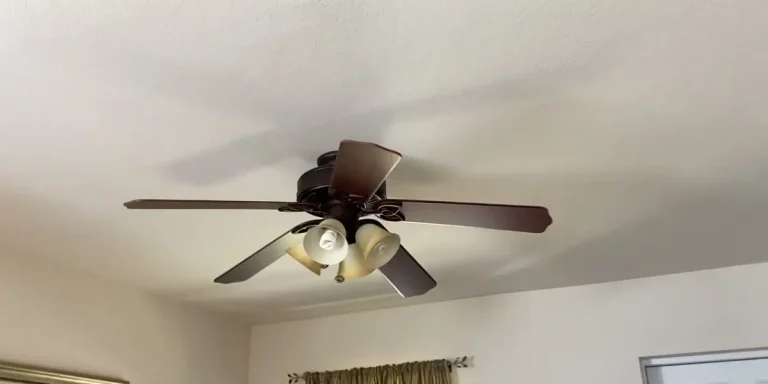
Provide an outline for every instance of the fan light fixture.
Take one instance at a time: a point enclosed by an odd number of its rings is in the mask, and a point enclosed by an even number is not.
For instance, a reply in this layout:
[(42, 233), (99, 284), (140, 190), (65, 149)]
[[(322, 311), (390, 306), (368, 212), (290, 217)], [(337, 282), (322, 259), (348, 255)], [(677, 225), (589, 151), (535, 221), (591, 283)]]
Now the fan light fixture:
[(328, 265), (339, 264), (339, 268), (335, 280), (340, 283), (346, 280), (360, 278), (368, 275), (391, 260), (400, 248), (400, 238), (397, 234), (393, 234), (375, 224), (366, 223), (360, 226), (355, 233), (355, 243), (348, 244), (344, 225), (336, 219), (326, 219), (307, 232), (303, 241), (303, 246), (296, 246), (287, 250), (288, 254), (315, 273), (319, 274), (320, 264)]
[[(400, 237), (375, 224), (362, 224), (355, 233), (355, 243), (348, 244), (344, 224), (335, 219), (325, 219), (316, 226), (308, 231), (304, 238), (303, 249), (293, 248), (288, 250), (288, 254), (306, 267), (315, 272), (314, 264), (323, 264), (327, 265), (340, 264), (336, 280), (341, 283), (345, 280), (359, 278), (368, 275), (376, 269), (381, 267), (392, 259), (400, 248)], [(301, 253), (304, 249), (306, 256)]]
[(356, 241), (362, 249), (364, 258), (364, 262), (367, 267), (373, 269), (380, 268), (392, 259), (399, 249), (400, 245), (400, 239), (399, 235), (391, 233), (375, 224), (364, 224), (357, 229), (355, 236)]
[[(339, 267), (335, 279), (338, 283), (367, 276), (390, 261), (398, 251), (400, 247), (400, 236), (391, 233), (377, 225), (369, 223), (361, 225), (357, 230), (355, 236), (355, 243), (347, 244), (346, 248), (337, 243), (341, 241), (346, 242), (345, 230), (342, 224), (334, 219), (327, 219), (308, 231), (303, 241), (304, 247), (296, 247), (289, 249), (288, 253), (295, 259), (317, 274), (313, 266), (320, 262), (326, 265), (338, 263)], [(306, 257), (300, 253), (305, 248), (309, 250)]]

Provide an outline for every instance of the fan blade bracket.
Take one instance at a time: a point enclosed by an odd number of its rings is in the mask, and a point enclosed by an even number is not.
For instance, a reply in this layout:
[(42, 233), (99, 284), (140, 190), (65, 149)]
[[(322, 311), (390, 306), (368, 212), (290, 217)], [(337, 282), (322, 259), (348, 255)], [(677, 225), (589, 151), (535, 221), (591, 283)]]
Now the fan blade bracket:
[(371, 212), (381, 219), (384, 220), (393, 222), (406, 221), (406, 219), (402, 211), (402, 202), (397, 200), (392, 200), (388, 199), (375, 202), (372, 207)]
[(305, 222), (304, 222), (294, 227), (290, 230), (290, 233), (295, 234), (304, 234), (314, 227), (320, 224), (323, 220), (321, 219), (314, 219), (316, 220), (312, 220)]
[(288, 203), (284, 206), (277, 209), (280, 212), (302, 212), (317, 216), (323, 216), (324, 214), (321, 208), (315, 204), (304, 202), (297, 202), (293, 203)]

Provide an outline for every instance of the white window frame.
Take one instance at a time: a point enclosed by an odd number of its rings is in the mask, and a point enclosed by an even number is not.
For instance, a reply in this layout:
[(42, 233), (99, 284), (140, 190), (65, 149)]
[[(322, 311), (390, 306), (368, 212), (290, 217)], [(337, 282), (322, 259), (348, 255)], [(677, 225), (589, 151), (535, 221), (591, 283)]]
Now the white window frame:
[(647, 370), (650, 368), (668, 366), (733, 361), (755, 360), (760, 359), (768, 359), (768, 347), (756, 348), (736, 350), (682, 354), (644, 357), (639, 358), (643, 384), (650, 384), (648, 381)]

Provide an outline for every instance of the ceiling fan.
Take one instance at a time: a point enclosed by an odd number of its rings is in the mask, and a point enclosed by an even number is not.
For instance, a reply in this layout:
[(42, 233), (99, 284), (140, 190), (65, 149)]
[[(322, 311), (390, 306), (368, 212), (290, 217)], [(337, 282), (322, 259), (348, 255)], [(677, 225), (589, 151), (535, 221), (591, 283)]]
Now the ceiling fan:
[(436, 286), (436, 282), (400, 243), (400, 236), (387, 231), (379, 221), (364, 217), (372, 215), (386, 221), (403, 221), (474, 227), (536, 233), (542, 233), (553, 221), (545, 207), (396, 199), (388, 199), (386, 195), (386, 179), (403, 157), (396, 152), (373, 143), (343, 140), (337, 150), (323, 154), (317, 160), (317, 166), (304, 173), (298, 180), (298, 190), (295, 202), (252, 201), (170, 200), (141, 199), (127, 202), (123, 205), (130, 209), (233, 209), (276, 210), (282, 212), (304, 212), (320, 218), (297, 225), (215, 279), (216, 283), (228, 284), (245, 281), (287, 253), (303, 265), (318, 275), (328, 266), (338, 264), (337, 282), (363, 277), (379, 269), (402, 297), (409, 297), (424, 294)]

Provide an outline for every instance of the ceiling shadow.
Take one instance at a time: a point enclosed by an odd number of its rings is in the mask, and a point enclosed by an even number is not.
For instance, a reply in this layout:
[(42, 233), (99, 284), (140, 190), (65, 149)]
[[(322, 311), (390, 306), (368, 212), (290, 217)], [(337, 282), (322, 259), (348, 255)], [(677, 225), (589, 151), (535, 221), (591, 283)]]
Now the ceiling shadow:
[[(255, 133), (201, 153), (161, 166), (163, 173), (175, 180), (198, 185), (215, 184), (263, 167), (267, 167), (288, 158), (299, 157), (308, 164), (314, 163), (318, 155), (337, 148), (340, 140), (347, 139), (376, 142), (387, 146), (387, 132), (395, 124), (467, 112), (491, 106), (505, 106), (516, 108), (538, 100), (555, 97), (593, 79), (610, 67), (616, 57), (615, 42), (603, 42), (577, 58), (557, 68), (540, 68), (531, 73), (518, 73), (502, 79), (489, 79), (486, 83), (470, 85), (427, 97), (400, 102), (383, 104), (375, 99), (386, 84), (373, 68), (373, 58), (364, 56), (366, 50), (351, 51), (343, 56), (315, 42), (306, 42), (307, 46), (292, 46), (284, 58), (254, 63), (253, 68), (243, 65), (233, 68), (207, 68), (203, 65), (133, 52), (130, 67), (114, 69), (129, 80), (131, 85), (168, 99), (201, 109), (256, 122), (269, 122), (269, 127), (255, 127)], [(428, 175), (433, 166), (406, 156), (401, 166), (403, 178)], [(500, 128), (477, 126), (467, 128), (467, 136), (482, 136)], [(345, 44), (367, 45), (365, 33), (353, 36)], [(313, 52), (312, 60), (289, 62), (290, 58), (306, 51)], [(320, 13), (318, 25), (334, 21), (322, 19), (332, 16)], [(453, 152), (460, 156), (462, 149), (460, 145)]]
[[(616, 228), (597, 238), (531, 262), (521, 268), (511, 268), (510, 273), (501, 276), (486, 272), (481, 276), (472, 277), (491, 280), (487, 294), (552, 288), (599, 283), (765, 262), (768, 258), (764, 245), (765, 223), (768, 218), (768, 204), (763, 193), (755, 192), (743, 193), (732, 191), (714, 190), (693, 191), (686, 197), (655, 208), (654, 212), (641, 219)], [(506, 266), (497, 264), (478, 267), (476, 271), (498, 271)], [(467, 280), (466, 273), (460, 276)]]
[[(482, 86), (420, 100), (337, 117), (329, 120), (296, 121), (280, 111), (268, 111), (266, 115), (273, 121), (276, 127), (246, 137), (187, 159), (182, 159), (165, 167), (166, 173), (175, 179), (194, 184), (207, 184), (216, 183), (262, 167), (266, 167), (289, 157), (298, 156), (310, 165), (318, 155), (329, 150), (335, 150), (342, 138), (381, 143), (387, 143), (386, 134), (389, 128), (399, 123), (465, 112), (478, 108), (496, 105), (529, 103), (543, 97), (555, 97), (560, 92), (567, 89), (578, 79), (583, 80), (585, 68), (567, 68), (560, 73), (556, 71), (536, 74), (524, 78), (498, 81)], [(406, 179), (410, 175), (435, 175), (434, 167), (406, 155), (399, 171)], [(474, 127), (466, 134), (474, 136), (488, 135), (488, 127)], [(339, 106), (338, 111), (350, 110), (349, 105)], [(454, 152), (459, 155), (462, 149), (458, 149)]]
[[(0, 216), (1, 248), (17, 257), (28, 258), (38, 258), (91, 274), (91, 272), (108, 279), (116, 277), (111, 273), (97, 274), (101, 270), (112, 270), (116, 267), (109, 261), (117, 259), (128, 260), (134, 259), (136, 255), (158, 253), (158, 250), (149, 248), (128, 233), (114, 230), (114, 226), (107, 221), (95, 216), (84, 215), (82, 211), (70, 209), (64, 204), (37, 196), (32, 192), (3, 185), (0, 189), (0, 208), (5, 213)], [(61, 255), (78, 255), (72, 263), (67, 263), (67, 257)], [(90, 255), (88, 267), (83, 264), (84, 255)], [(136, 269), (151, 268), (147, 265), (136, 265)]]

